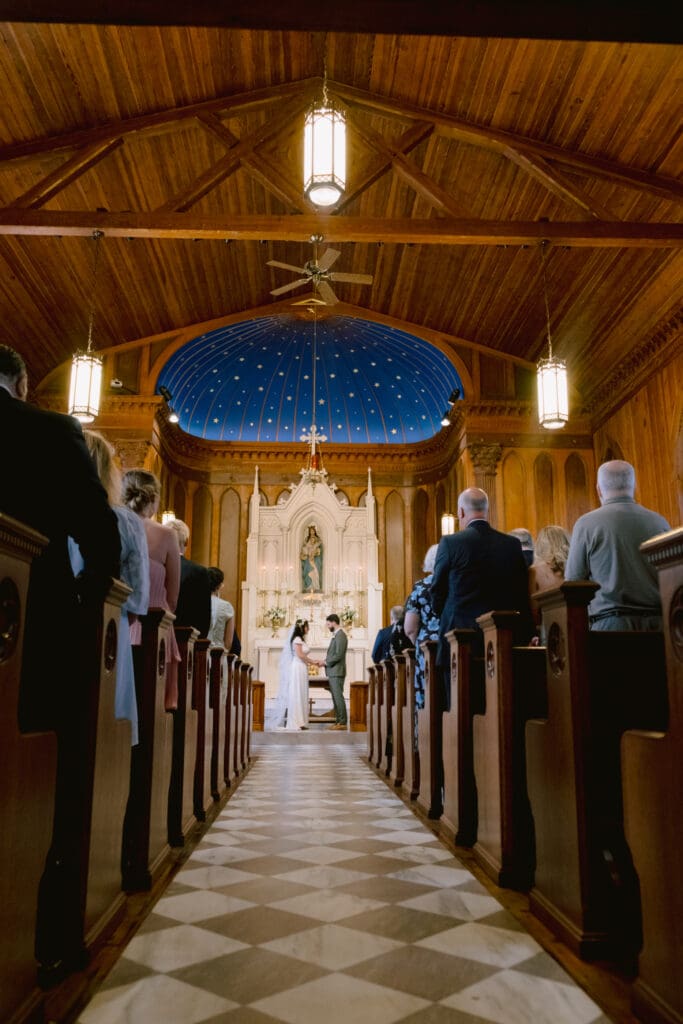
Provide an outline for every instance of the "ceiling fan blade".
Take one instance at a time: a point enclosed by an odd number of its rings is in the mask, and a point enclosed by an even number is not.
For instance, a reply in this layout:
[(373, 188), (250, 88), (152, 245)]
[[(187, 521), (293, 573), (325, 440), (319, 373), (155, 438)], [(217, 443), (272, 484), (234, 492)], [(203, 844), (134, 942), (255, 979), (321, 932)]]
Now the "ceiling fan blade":
[(369, 275), (342, 273), (331, 273), (329, 276), (330, 280), (334, 281), (347, 282), (361, 284), (372, 284), (373, 280), (373, 277)]
[(273, 267), (289, 270), (298, 273), (306, 273), (306, 268), (298, 267), (281, 262), (273, 260), (268, 260), (266, 265)]
[(303, 278), (287, 284), (271, 291), (270, 294), (274, 296), (281, 295), (302, 285), (308, 283), (309, 279), (307, 278)]
[(317, 283), (317, 287), (320, 294), (324, 300), (326, 305), (332, 305), (337, 304), (338, 300), (334, 292), (330, 286), (326, 281), (322, 280)]
[(329, 269), (341, 254), (341, 251), (328, 248), (323, 254), (317, 265), (318, 265), (319, 270), (325, 271)]

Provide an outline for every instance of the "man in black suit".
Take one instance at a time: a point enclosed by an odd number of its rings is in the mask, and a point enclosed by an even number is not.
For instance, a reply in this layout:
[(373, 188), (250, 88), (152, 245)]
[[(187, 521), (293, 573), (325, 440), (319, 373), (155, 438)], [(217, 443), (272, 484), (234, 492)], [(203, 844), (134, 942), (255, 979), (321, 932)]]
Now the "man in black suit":
[(398, 626), (402, 626), (404, 615), (404, 606), (393, 606), (390, 611), (390, 625), (379, 630), (374, 643), (372, 653), (372, 660), (374, 664), (378, 664), (382, 661), (391, 657), (391, 644), (392, 638)]
[(181, 574), (179, 595), (175, 613), (175, 626), (191, 626), (198, 630), (200, 638), (207, 637), (211, 623), (211, 605), (212, 581), (208, 568), (186, 558), (184, 553), (189, 539), (189, 527), (181, 520), (175, 519), (168, 524), (176, 530), (181, 556)]
[[(58, 736), (57, 773), (52, 840), (39, 889), (36, 922), (36, 955), (41, 983), (48, 986), (84, 962), (83, 909), (88, 847), (83, 838), (89, 828), (93, 756), (92, 689), (97, 685), (99, 666), (97, 639), (105, 594), (119, 573), (120, 543), (117, 522), (86, 446), (80, 424), (71, 417), (37, 408), (27, 403), (28, 382), (25, 364), (16, 350), (0, 344), (0, 437), (2, 441), (2, 473), (0, 477), (0, 511), (47, 536), (48, 545), (32, 563), (26, 612), (18, 722), (22, 731), (53, 730)], [(70, 535), (78, 544), (85, 563), (80, 576), (74, 579), (66, 541)]]
[[(455, 628), (477, 629), (478, 634), (473, 644), (473, 656), (483, 656), (483, 636), (476, 620), (478, 616), (493, 610), (514, 610), (520, 613), (515, 639), (519, 643), (527, 643), (535, 631), (528, 596), (528, 570), (518, 538), (493, 529), (488, 522), (488, 495), (480, 488), (468, 488), (458, 498), (459, 532), (442, 537), (439, 543), (430, 591), (434, 611), (441, 616), (437, 664), (447, 680), (450, 669), (450, 647), (444, 635)], [(446, 706), (449, 706), (450, 687), (446, 685)]]

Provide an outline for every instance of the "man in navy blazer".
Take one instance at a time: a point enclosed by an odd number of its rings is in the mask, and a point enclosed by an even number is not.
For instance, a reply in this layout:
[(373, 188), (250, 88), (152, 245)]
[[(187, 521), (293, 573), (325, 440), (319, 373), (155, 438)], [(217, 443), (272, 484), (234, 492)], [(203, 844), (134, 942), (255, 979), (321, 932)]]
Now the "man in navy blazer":
[(198, 630), (200, 638), (207, 637), (211, 624), (211, 605), (212, 583), (208, 568), (185, 557), (185, 552), (189, 540), (190, 532), (186, 522), (175, 518), (169, 524), (177, 534), (181, 557), (181, 569), (179, 595), (175, 612), (175, 626), (191, 626)]
[[(477, 624), (477, 617), (493, 610), (514, 610), (520, 613), (515, 639), (517, 643), (527, 643), (535, 631), (528, 594), (528, 571), (519, 540), (492, 528), (488, 521), (488, 495), (479, 488), (467, 488), (458, 498), (459, 532), (442, 537), (439, 543), (430, 591), (434, 610), (441, 617), (437, 663), (447, 680), (450, 668), (450, 647), (444, 635), (455, 628), (467, 628), (479, 630), (473, 645), (473, 656), (483, 656), (483, 634)], [(446, 707), (449, 706), (450, 687), (446, 684)]]

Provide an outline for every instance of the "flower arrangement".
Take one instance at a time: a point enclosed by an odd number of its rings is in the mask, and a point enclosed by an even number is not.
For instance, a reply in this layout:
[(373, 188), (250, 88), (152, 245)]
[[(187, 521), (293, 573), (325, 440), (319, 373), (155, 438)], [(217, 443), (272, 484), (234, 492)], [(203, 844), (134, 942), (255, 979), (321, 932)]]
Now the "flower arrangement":
[(340, 613), (340, 617), (342, 621), (345, 625), (352, 625), (356, 618), (358, 613), (355, 609), (348, 605), (342, 609)]
[(277, 606), (275, 606), (268, 609), (264, 614), (264, 619), (270, 623), (272, 627), (276, 627), (284, 622), (286, 615), (286, 609)]

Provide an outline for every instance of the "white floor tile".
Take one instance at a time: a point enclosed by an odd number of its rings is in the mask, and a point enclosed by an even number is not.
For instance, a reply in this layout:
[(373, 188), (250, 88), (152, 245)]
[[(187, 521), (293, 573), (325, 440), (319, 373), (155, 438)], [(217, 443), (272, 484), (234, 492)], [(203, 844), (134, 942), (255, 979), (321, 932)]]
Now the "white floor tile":
[(156, 971), (167, 973), (189, 965), (216, 958), (247, 947), (245, 943), (189, 925), (179, 925), (171, 928), (158, 930), (148, 933), (139, 934), (131, 940), (124, 954), (126, 958), (145, 965)]
[(163, 975), (154, 975), (125, 986), (109, 989), (95, 995), (78, 1019), (79, 1024), (121, 1024), (125, 1022), (135, 1022), (141, 1024), (194, 1024), (233, 1009), (238, 1005), (231, 1001)]
[(565, 984), (513, 971), (502, 971), (489, 978), (443, 1000), (441, 1004), (502, 1024), (588, 1024), (601, 1016), (601, 1010), (574, 984)]
[(541, 947), (526, 933), (470, 922), (422, 939), (416, 945), (464, 958), (503, 968), (511, 967), (535, 956), (541, 951)]

